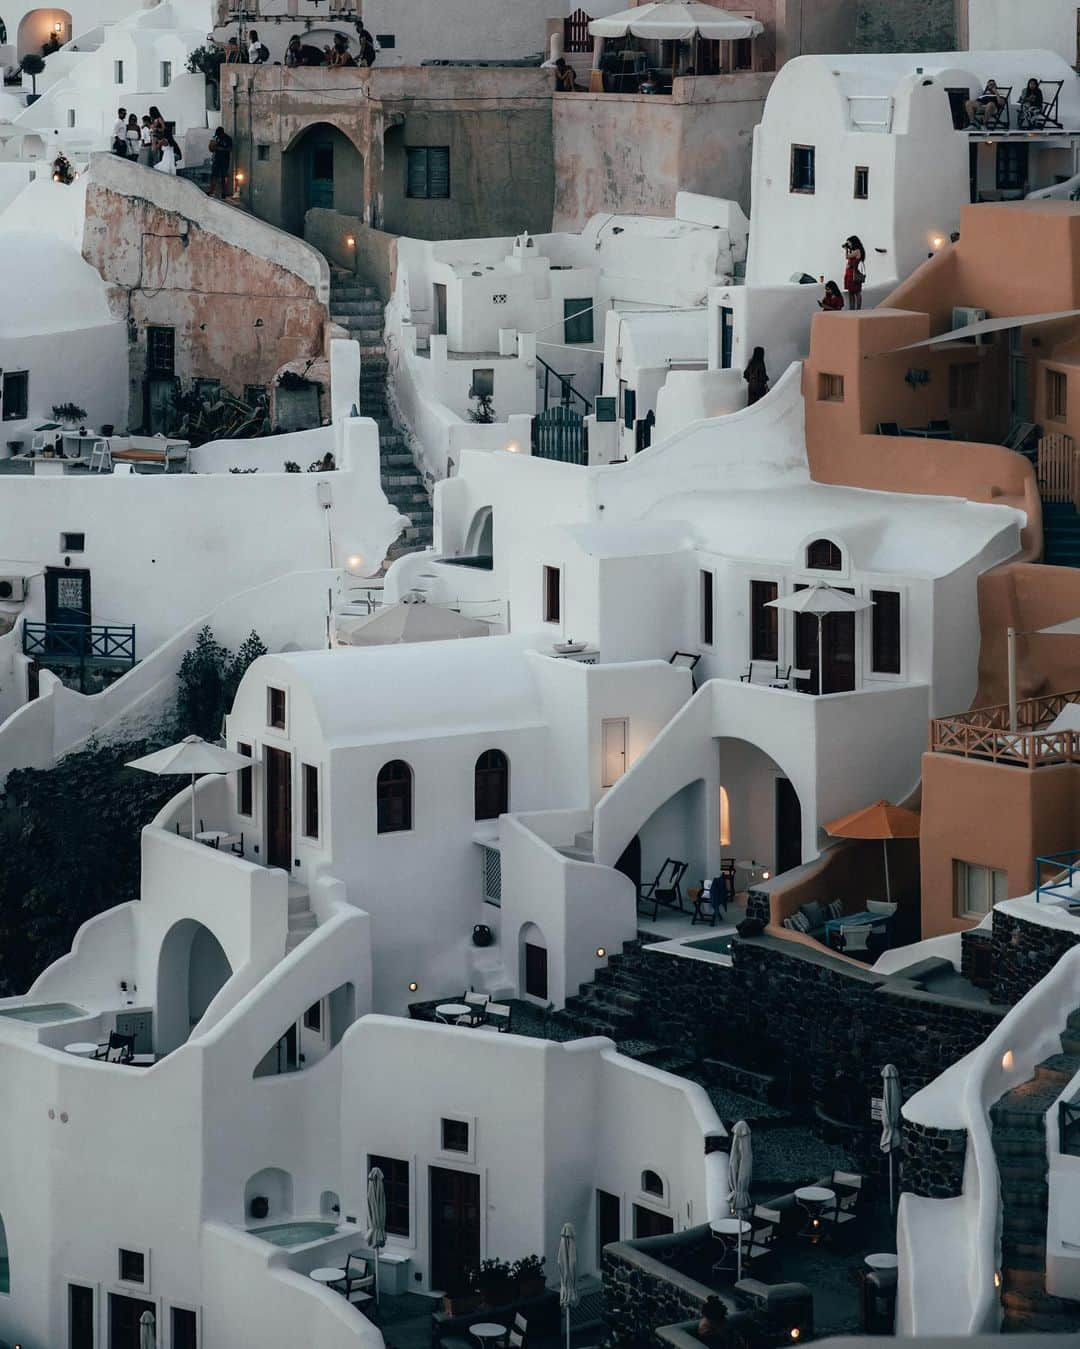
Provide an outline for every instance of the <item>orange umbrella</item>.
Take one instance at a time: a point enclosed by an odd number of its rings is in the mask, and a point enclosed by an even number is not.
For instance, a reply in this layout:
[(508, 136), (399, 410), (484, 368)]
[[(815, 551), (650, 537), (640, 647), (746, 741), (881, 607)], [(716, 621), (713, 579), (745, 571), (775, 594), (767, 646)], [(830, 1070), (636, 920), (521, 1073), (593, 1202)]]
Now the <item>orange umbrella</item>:
[(886, 800), (880, 800), (872, 804), (826, 824), (825, 829), (830, 836), (858, 839), (880, 839), (883, 843), (886, 891), (887, 899), (891, 901), (887, 846), (887, 841), (891, 838), (910, 839), (920, 837), (920, 817), (918, 813), (892, 804)]

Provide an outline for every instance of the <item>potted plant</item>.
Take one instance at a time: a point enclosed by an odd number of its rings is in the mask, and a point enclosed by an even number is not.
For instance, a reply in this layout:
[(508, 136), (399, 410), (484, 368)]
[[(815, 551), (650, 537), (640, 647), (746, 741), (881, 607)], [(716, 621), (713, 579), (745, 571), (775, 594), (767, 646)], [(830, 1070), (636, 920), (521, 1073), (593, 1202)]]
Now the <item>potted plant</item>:
[(23, 57), (20, 63), (20, 68), (22, 73), (30, 76), (32, 84), (32, 92), (27, 98), (28, 103), (36, 102), (38, 96), (36, 90), (36, 77), (44, 71), (46, 63), (44, 58), (40, 54), (30, 53)]
[(75, 429), (87, 416), (86, 409), (73, 402), (69, 401), (61, 404), (52, 406), (52, 414), (55, 419), (60, 422), (65, 429)]
[(481, 1303), (476, 1287), (476, 1271), (468, 1270), (461, 1275), (457, 1282), (443, 1293), (443, 1312), (450, 1316), (464, 1315), (475, 1310)]
[(533, 1298), (541, 1295), (545, 1290), (544, 1257), (533, 1253), (518, 1260), (513, 1264), (511, 1274), (513, 1280), (517, 1286), (517, 1297), (521, 1299)]
[(484, 1259), (481, 1264), (476, 1280), (483, 1306), (494, 1307), (504, 1305), (513, 1299), (513, 1286), (511, 1276), (511, 1267), (509, 1263), (498, 1259)]

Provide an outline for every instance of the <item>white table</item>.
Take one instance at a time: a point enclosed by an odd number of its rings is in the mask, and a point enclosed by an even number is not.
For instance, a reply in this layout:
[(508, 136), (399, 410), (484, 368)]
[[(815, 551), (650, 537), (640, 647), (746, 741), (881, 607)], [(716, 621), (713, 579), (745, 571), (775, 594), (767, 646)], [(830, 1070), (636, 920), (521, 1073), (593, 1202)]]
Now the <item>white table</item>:
[(196, 833), (195, 840), (218, 850), (222, 844), (229, 846), (241, 842), (240, 834), (232, 834), (222, 830), (209, 830)]
[(487, 1340), (495, 1341), (508, 1335), (508, 1328), (502, 1324), (480, 1322), (474, 1324), (469, 1327), (470, 1334), (477, 1338), (483, 1345)]
[(90, 1058), (96, 1053), (98, 1046), (96, 1042), (73, 1042), (64, 1046), (64, 1051), (75, 1056), (85, 1058)]
[(321, 1284), (328, 1285), (345, 1281), (346, 1272), (343, 1268), (333, 1267), (320, 1267), (310, 1271), (310, 1277)]
[(807, 1186), (795, 1189), (794, 1194), (797, 1203), (805, 1210), (807, 1217), (805, 1225), (800, 1231), (800, 1235), (816, 1239), (820, 1232), (820, 1212), (830, 1204), (835, 1203), (836, 1197), (835, 1191), (830, 1188), (822, 1186)]
[(132, 1058), (132, 1063), (136, 1066), (153, 1066), (156, 1062), (156, 1055), (152, 1053), (135, 1053)]
[(734, 1217), (712, 1220), (709, 1225), (713, 1234), (720, 1236), (732, 1236), (748, 1232), (751, 1226), (750, 1222)]
[(472, 1010), (468, 1005), (461, 1003), (445, 1003), (437, 1006), (435, 1010), (436, 1017), (444, 1021), (454, 1018), (471, 1015)]
[(84, 461), (84, 456), (88, 460), (92, 447), (96, 442), (108, 439), (97, 433), (91, 432), (82, 435), (76, 431), (64, 431), (61, 436), (64, 453), (70, 461), (77, 462)]
[(870, 1269), (877, 1270), (898, 1269), (898, 1256), (893, 1253), (873, 1253), (865, 1256), (865, 1263)]

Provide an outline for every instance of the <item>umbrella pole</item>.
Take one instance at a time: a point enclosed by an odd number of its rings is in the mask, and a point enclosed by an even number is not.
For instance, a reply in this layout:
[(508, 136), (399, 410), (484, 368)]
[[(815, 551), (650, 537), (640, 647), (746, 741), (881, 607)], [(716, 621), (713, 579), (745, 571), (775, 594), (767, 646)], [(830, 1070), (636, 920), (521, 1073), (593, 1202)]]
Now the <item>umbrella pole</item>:
[(192, 772), (191, 777), (190, 804), (191, 840), (194, 841), (196, 833), (195, 826), (195, 787), (196, 775)]
[(570, 1307), (568, 1303), (565, 1313), (565, 1339), (566, 1349), (570, 1349)]
[(884, 869), (885, 875), (886, 897), (887, 902), (891, 902), (891, 893), (887, 846), (887, 839), (883, 839)]
[(893, 1150), (889, 1151), (889, 1175), (890, 1197), (890, 1213), (895, 1213), (894, 1184), (894, 1173)]
[(822, 695), (823, 685), (823, 634), (822, 615), (818, 614), (817, 616), (818, 640), (818, 695)]
[(736, 1219), (738, 1224), (736, 1236), (737, 1246), (737, 1280), (741, 1282), (742, 1274), (742, 1232), (741, 1228), (742, 1222), (741, 1211), (736, 1209)]

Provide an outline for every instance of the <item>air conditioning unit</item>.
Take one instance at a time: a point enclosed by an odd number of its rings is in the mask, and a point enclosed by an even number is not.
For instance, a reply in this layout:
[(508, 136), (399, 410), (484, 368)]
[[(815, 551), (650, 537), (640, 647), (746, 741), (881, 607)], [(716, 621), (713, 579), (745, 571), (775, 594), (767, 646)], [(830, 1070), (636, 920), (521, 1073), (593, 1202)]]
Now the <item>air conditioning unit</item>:
[(0, 601), (13, 602), (21, 602), (26, 599), (27, 591), (27, 580), (25, 576), (19, 575), (17, 576), (0, 576)]
[[(981, 308), (962, 306), (954, 306), (952, 312), (952, 330), (962, 329), (984, 321), (989, 317), (988, 312)], [(991, 334), (981, 334), (967, 340), (980, 345), (989, 343), (991, 339)]]

